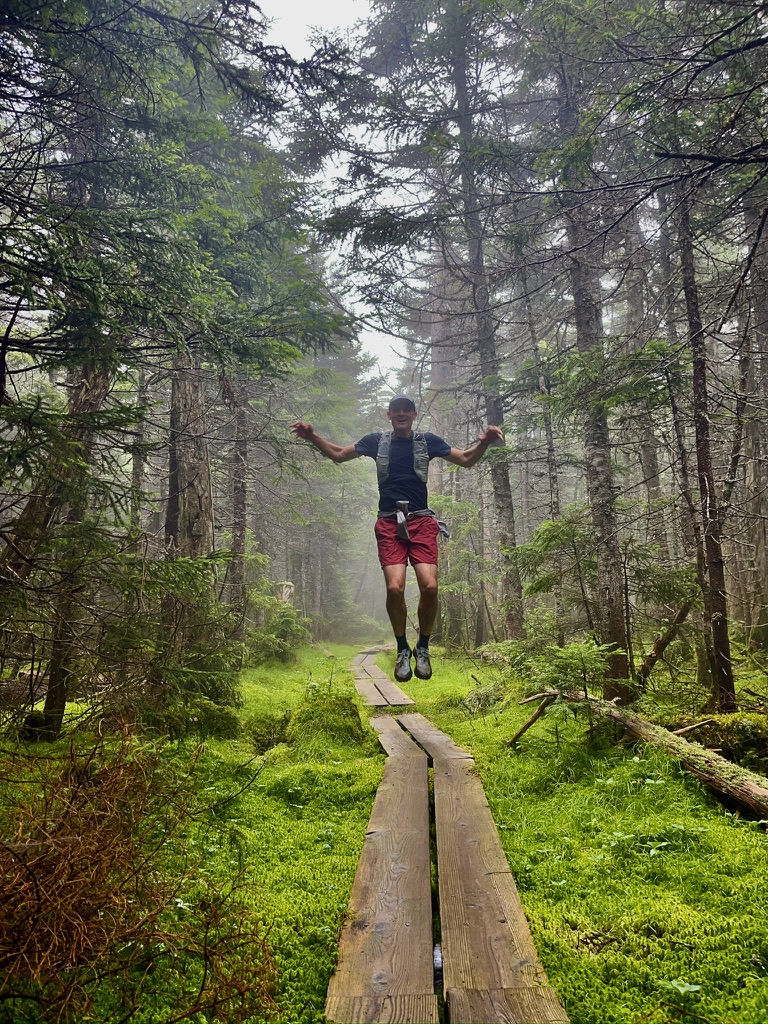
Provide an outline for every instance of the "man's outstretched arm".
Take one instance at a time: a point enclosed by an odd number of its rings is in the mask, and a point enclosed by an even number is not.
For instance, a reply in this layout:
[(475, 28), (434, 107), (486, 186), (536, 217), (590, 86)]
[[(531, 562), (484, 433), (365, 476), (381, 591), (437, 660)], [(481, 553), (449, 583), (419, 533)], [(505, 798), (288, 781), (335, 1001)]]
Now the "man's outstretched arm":
[(322, 437), (315, 432), (311, 424), (300, 421), (296, 421), (290, 425), (291, 431), (298, 437), (309, 442), (326, 457), (337, 463), (343, 463), (360, 457), (354, 445), (340, 446)]
[(465, 450), (451, 448), (450, 453), (445, 456), (445, 460), (453, 464), (466, 468), (473, 466), (479, 461), (489, 446), (504, 443), (504, 435), (500, 428), (494, 425), (489, 425), (473, 445)]

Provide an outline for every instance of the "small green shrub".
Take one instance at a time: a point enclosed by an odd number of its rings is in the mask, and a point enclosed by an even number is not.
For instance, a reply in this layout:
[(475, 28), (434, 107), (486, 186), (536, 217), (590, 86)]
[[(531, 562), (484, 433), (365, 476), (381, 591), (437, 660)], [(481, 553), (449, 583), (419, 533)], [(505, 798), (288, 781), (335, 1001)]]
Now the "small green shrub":
[(274, 659), (287, 664), (294, 660), (296, 649), (310, 640), (307, 619), (302, 618), (294, 607), (276, 599), (267, 607), (265, 622), (261, 628), (246, 630), (245, 647), (245, 664), (250, 668)]

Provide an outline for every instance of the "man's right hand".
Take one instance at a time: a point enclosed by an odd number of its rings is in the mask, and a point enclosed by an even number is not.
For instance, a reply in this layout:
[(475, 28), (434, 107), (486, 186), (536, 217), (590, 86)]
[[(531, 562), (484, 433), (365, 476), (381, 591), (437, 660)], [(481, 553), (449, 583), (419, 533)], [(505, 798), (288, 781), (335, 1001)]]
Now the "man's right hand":
[(300, 421), (296, 421), (289, 425), (291, 430), (297, 437), (307, 441), (312, 441), (314, 437), (314, 431), (311, 423), (307, 423)]

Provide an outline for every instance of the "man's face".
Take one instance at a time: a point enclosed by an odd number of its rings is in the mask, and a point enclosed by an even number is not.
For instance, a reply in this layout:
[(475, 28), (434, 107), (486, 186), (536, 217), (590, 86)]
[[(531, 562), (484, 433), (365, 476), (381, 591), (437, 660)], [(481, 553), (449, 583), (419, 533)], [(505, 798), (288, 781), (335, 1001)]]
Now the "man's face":
[(392, 426), (394, 433), (405, 436), (409, 435), (417, 416), (417, 411), (413, 408), (408, 403), (398, 402), (388, 411), (387, 416)]

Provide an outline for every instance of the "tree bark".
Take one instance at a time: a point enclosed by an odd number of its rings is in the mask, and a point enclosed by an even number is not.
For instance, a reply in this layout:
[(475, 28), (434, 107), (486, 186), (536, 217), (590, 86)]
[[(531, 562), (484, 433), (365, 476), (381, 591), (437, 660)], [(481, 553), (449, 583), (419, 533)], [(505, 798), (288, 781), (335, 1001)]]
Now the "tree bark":
[(205, 398), (201, 371), (194, 366), (189, 350), (184, 346), (176, 355), (173, 366), (170, 423), (169, 454), (169, 493), (166, 517), (166, 544), (170, 552), (183, 557), (207, 557), (214, 549), (214, 526), (210, 467), (205, 429)]
[(720, 519), (711, 453), (707, 358), (695, 271), (692, 229), (690, 219), (690, 199), (688, 195), (680, 195), (678, 209), (678, 238), (680, 250), (682, 277), (689, 327), (689, 342), (693, 365), (693, 406), (696, 443), (696, 454), (709, 594), (710, 629), (712, 638), (714, 686), (712, 697), (714, 706), (724, 713), (737, 709), (730, 649), (724, 563), (722, 552)]
[[(486, 266), (483, 228), (472, 156), (475, 146), (474, 120), (471, 106), (466, 51), (461, 47), (470, 29), (465, 13), (457, 13), (456, 49), (453, 59), (453, 81), (456, 105), (454, 117), (459, 134), (461, 192), (468, 253), (467, 276), (471, 289), (472, 303), (487, 423), (502, 426), (504, 419), (503, 405), (498, 391), (499, 359), (496, 342), (496, 328), (491, 308), (489, 278)], [(498, 524), (502, 564), (502, 599), (507, 638), (521, 638), (524, 634), (522, 583), (512, 555), (516, 546), (515, 512), (510, 481), (510, 469), (507, 460), (494, 456), (491, 466), (491, 477)]]
[(249, 461), (247, 412), (246, 397), (242, 389), (237, 398), (235, 410), (236, 437), (232, 458), (231, 474), (232, 478), (232, 561), (230, 567), (230, 604), (238, 610), (240, 616), (234, 639), (242, 641), (244, 637), (246, 596), (245, 587), (245, 562), (247, 527), (247, 478)]

